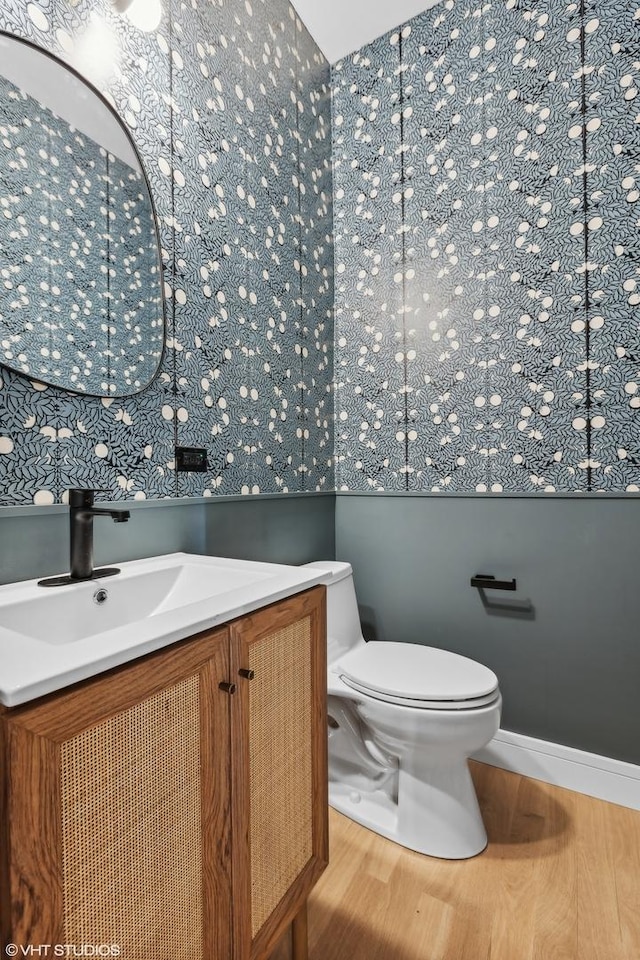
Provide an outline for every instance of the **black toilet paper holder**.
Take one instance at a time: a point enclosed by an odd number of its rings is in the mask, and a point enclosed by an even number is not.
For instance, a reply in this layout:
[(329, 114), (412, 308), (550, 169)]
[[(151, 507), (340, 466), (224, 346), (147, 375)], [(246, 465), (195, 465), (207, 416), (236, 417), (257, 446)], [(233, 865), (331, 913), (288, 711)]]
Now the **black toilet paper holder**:
[(494, 575), (476, 574), (470, 581), (470, 585), (475, 588), (482, 589), (491, 589), (509, 591), (515, 591), (517, 588), (516, 579), (506, 580), (497, 580)]

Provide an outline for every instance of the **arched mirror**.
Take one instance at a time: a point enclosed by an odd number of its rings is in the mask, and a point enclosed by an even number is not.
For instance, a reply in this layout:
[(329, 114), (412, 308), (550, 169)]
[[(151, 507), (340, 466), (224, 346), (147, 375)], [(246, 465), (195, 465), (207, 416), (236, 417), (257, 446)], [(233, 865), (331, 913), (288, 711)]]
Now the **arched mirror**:
[(0, 363), (23, 375), (74, 392), (105, 397), (129, 396), (141, 391), (152, 381), (159, 367), (164, 343), (164, 309), (158, 233), (147, 179), (134, 144), (124, 126), (107, 102), (73, 71), (51, 55), (24, 41), (0, 32)]

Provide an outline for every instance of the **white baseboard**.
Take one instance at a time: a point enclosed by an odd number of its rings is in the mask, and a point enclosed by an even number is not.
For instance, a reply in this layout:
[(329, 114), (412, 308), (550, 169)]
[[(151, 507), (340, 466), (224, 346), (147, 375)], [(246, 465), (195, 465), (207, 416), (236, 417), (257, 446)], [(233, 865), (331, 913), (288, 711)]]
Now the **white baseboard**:
[(474, 759), (513, 772), (640, 811), (640, 766), (500, 729), (493, 740), (484, 748), (474, 755)]

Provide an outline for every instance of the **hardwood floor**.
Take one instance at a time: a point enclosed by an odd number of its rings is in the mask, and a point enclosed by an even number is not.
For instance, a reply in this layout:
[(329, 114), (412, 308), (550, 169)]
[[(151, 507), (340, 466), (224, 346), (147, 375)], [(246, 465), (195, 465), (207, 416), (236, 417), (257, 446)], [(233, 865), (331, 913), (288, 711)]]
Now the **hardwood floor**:
[[(489, 846), (480, 856), (466, 861), (444, 861), (420, 856), (386, 840), (332, 811), (330, 818), (331, 863), (309, 899), (309, 960), (640, 960), (640, 813), (474, 762), (472, 772), (489, 837)], [(290, 960), (290, 945), (284, 941), (272, 960)]]

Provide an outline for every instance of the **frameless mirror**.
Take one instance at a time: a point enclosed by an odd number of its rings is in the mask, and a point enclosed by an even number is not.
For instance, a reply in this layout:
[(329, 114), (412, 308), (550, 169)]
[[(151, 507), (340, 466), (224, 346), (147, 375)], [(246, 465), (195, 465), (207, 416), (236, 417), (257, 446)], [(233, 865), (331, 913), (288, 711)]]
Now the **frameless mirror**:
[(126, 128), (105, 100), (72, 70), (52, 56), (25, 41), (0, 32), (0, 363), (29, 378), (79, 393), (107, 397), (130, 396), (146, 388), (158, 371), (164, 344), (164, 309), (158, 233), (148, 184), (139, 156)]

